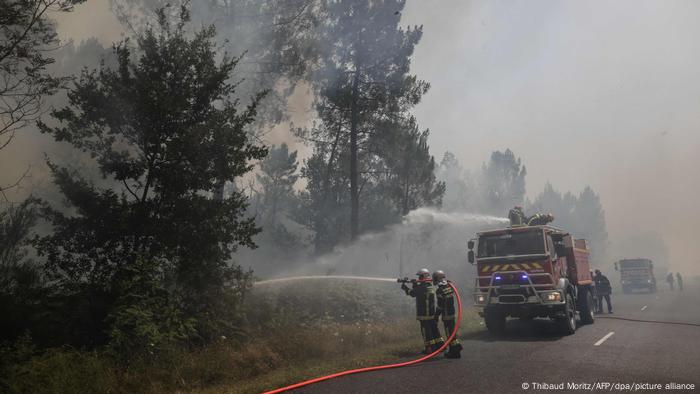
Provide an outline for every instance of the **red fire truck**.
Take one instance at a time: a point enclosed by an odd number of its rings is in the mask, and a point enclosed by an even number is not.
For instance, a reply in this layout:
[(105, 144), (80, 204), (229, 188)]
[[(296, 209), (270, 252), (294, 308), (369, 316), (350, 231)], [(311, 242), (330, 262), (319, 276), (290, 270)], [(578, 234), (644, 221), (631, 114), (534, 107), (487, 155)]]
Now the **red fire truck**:
[(474, 297), (475, 306), (482, 309), (480, 313), (489, 331), (499, 335), (504, 331), (507, 316), (525, 319), (543, 317), (554, 319), (565, 334), (573, 334), (577, 328), (576, 317), (577, 311), (583, 324), (589, 324), (594, 322), (591, 272), (588, 259), (589, 254), (585, 240), (573, 238), (568, 232), (550, 225), (512, 227), (481, 232), (468, 243), (468, 258), (470, 263), (476, 263), (477, 273)]

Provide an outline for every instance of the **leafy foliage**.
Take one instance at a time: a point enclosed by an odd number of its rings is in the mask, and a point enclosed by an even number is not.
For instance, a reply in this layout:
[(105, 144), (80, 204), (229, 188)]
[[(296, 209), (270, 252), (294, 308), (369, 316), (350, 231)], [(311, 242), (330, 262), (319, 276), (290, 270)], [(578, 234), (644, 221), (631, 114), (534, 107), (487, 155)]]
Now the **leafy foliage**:
[(48, 276), (67, 293), (97, 292), (102, 295), (112, 342), (121, 347), (124, 338), (134, 349), (156, 337), (171, 338), (208, 339), (227, 327), (214, 314), (223, 309), (232, 287), (245, 287), (249, 276), (229, 264), (229, 256), (239, 245), (254, 246), (251, 237), (258, 231), (252, 219), (244, 218), (246, 199), (239, 191), (226, 198), (221, 195), (224, 184), (251, 170), (250, 160), (263, 158), (267, 150), (248, 141), (246, 126), (253, 122), (261, 93), (242, 111), (234, 99), (235, 85), (228, 81), (239, 59), (216, 53), (213, 27), (203, 28), (188, 39), (185, 29), (188, 13), (183, 7), (180, 21), (172, 27), (161, 10), (158, 26), (150, 28), (137, 39), (138, 52), (134, 54), (127, 40), (114, 48), (118, 63), (116, 68), (103, 67), (98, 71), (84, 71), (69, 94), (69, 106), (53, 112), (58, 125), (39, 124), (41, 131), (50, 134), (58, 141), (65, 141), (91, 155), (109, 186), (100, 187), (73, 171), (49, 162), (56, 183), (71, 208), (70, 213), (45, 204), (43, 213), (53, 226), (53, 233), (36, 239), (38, 252), (45, 257)]
[[(410, 207), (432, 202), (440, 192), (439, 188), (423, 194), (417, 188), (406, 194), (408, 176), (432, 171), (430, 160), (416, 159), (414, 170), (408, 169), (405, 155), (411, 150), (423, 152), (415, 123), (407, 114), (429, 88), (429, 84), (410, 74), (410, 58), (422, 35), (421, 27), (404, 29), (399, 27), (400, 11), (405, 5), (404, 1), (387, 0), (374, 2), (338, 1), (324, 1), (324, 23), (320, 28), (320, 38), (324, 45), (320, 51), (322, 63), (313, 80), (317, 92), (316, 105), (319, 121), (310, 130), (302, 130), (298, 133), (314, 143), (314, 155), (306, 164), (304, 174), (308, 182), (308, 192), (304, 197), (311, 214), (308, 221), (316, 234), (315, 243), (316, 253), (322, 253), (348, 237), (352, 240), (363, 230), (381, 227), (399, 219), (392, 211), (403, 212)], [(376, 193), (390, 191), (395, 209)], [(387, 179), (394, 184), (379, 188), (379, 183)], [(431, 188), (429, 175), (420, 177), (420, 182), (427, 181)], [(384, 220), (375, 220), (379, 211), (384, 212)], [(327, 233), (330, 228), (335, 229), (333, 234)]]
[[(199, 0), (186, 3), (191, 10), (194, 25), (214, 25), (222, 38), (220, 44), (230, 53), (242, 56), (242, 61), (237, 65), (236, 74), (244, 78), (238, 82), (237, 92), (242, 97), (253, 95), (262, 90), (270, 92), (259, 104), (255, 125), (261, 127), (278, 124), (288, 118), (286, 100), (300, 81), (305, 81), (311, 66), (316, 61), (318, 54), (318, 31), (321, 2), (316, 0), (239, 0), (235, 1)], [(174, 7), (170, 8), (171, 1), (161, 0), (109, 0), (122, 24), (138, 31), (153, 23), (149, 18), (153, 10), (165, 7), (175, 19)]]
[[(48, 15), (54, 12), (71, 12), (74, 6), (86, 0), (0, 0), (0, 150), (8, 146), (13, 139), (16, 132), (32, 124), (43, 113), (45, 97), (54, 94), (66, 82), (68, 78), (51, 74), (46, 68), (55, 61), (49, 54), (58, 44), (58, 39), (54, 24)], [(0, 193), (5, 196), (4, 191), (18, 185), (27, 172), (14, 185), (0, 185)]]

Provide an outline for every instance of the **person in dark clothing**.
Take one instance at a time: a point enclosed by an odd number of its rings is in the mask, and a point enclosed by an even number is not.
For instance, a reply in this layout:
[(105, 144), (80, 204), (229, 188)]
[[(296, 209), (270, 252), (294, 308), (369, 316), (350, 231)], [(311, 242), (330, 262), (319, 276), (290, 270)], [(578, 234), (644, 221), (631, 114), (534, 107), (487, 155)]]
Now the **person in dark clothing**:
[(674, 278), (672, 273), (670, 272), (669, 272), (666, 278), (666, 279), (669, 284), (671, 292), (672, 291), (674, 290)]
[(676, 280), (678, 285), (679, 291), (683, 291), (683, 280), (681, 274), (678, 272), (676, 275)]
[[(601, 312), (603, 311), (598, 308), (598, 300), (596, 291), (595, 280), (590, 288), (590, 289), (593, 301), (594, 299), (593, 306), (593, 312), (596, 314), (603, 313)], [(595, 275), (593, 271), (590, 271), (590, 276), (593, 281), (595, 279)]]
[(610, 295), (612, 290), (610, 282), (607, 277), (603, 275), (599, 269), (596, 269), (595, 272), (594, 280), (596, 291), (598, 310), (601, 314), (603, 309), (603, 297), (605, 300), (607, 305), (608, 313), (612, 313), (612, 307)]
[(521, 206), (516, 206), (509, 211), (508, 216), (510, 221), (511, 227), (524, 226), (526, 223), (526, 217)]
[(527, 224), (528, 226), (545, 225), (553, 221), (555, 217), (551, 214), (541, 214), (539, 213), (534, 215), (528, 219)]
[(439, 348), (443, 345), (444, 341), (440, 334), (435, 316), (436, 308), (436, 288), (433, 284), (430, 272), (424, 268), (417, 272), (418, 279), (412, 282), (412, 288), (410, 288), (403, 282), (401, 287), (406, 294), (416, 299), (416, 319), (420, 322), (421, 330), (423, 336), (425, 348), (425, 353), (431, 353)]
[[(456, 307), (456, 302), (454, 292), (448, 281), (444, 272), (440, 270), (433, 273), (433, 284), (438, 287), (436, 291), (437, 297), (437, 307), (435, 315), (436, 323), (441, 317), (443, 322), (446, 338), (450, 337), (455, 328), (457, 312)], [(461, 358), (461, 354), (462, 346), (460, 341), (456, 335), (449, 345), (449, 349), (445, 357), (448, 358)]]

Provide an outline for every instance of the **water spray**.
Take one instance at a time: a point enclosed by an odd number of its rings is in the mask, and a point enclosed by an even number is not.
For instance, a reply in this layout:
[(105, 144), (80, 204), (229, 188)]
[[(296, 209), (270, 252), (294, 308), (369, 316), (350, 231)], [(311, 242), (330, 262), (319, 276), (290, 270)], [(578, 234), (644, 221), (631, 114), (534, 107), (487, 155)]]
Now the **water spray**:
[(259, 281), (254, 283), (255, 286), (267, 285), (272, 284), (281, 283), (291, 281), (303, 280), (316, 279), (332, 279), (355, 280), (366, 280), (373, 281), (392, 282), (396, 282), (396, 279), (392, 278), (374, 277), (355, 276), (345, 275), (312, 275), (310, 276), (302, 276), (288, 277)]

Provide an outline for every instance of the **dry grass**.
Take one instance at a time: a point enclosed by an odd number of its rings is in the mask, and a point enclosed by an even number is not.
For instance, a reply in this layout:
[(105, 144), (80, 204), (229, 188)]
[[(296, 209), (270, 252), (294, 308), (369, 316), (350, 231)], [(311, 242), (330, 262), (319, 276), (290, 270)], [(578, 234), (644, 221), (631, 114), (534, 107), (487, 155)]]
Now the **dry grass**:
[[(387, 363), (418, 356), (422, 346), (418, 324), (411, 316), (411, 300), (395, 294), (395, 289), (370, 289), (358, 295), (354, 288), (318, 285), (313, 289), (325, 293), (327, 302), (320, 306), (310, 304), (315, 298), (307, 290), (279, 291), (272, 299), (254, 298), (257, 307), (251, 312), (246, 337), (242, 343), (225, 339), (196, 350), (162, 349), (147, 357), (133, 360), (126, 366), (116, 364), (108, 356), (95, 352), (84, 352), (68, 349), (55, 349), (18, 364), (4, 380), (0, 377), (0, 390), (4, 386), (10, 392), (56, 392), (163, 393), (180, 392), (223, 393), (253, 393), (284, 386), (303, 380), (348, 369)], [(461, 330), (462, 336), (483, 328), (473, 309), (466, 309)]]

